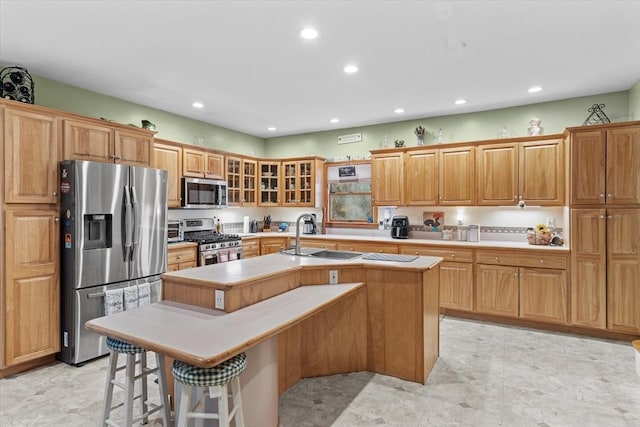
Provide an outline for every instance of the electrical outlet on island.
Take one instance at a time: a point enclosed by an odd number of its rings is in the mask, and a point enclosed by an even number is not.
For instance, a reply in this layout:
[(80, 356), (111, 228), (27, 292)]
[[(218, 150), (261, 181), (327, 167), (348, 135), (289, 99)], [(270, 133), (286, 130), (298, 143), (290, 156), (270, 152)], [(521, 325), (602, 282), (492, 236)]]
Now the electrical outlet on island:
[(336, 270), (330, 270), (329, 273), (329, 284), (338, 284), (338, 271)]
[(215, 290), (215, 295), (214, 308), (217, 309), (224, 310), (224, 291), (220, 290)]

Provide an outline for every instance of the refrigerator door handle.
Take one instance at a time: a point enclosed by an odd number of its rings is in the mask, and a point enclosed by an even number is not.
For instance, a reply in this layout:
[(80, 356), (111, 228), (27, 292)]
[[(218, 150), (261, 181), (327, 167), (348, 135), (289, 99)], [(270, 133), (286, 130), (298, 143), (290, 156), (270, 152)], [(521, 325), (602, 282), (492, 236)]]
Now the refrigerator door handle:
[(106, 295), (105, 294), (104, 292), (97, 292), (95, 293), (91, 293), (87, 294), (87, 298), (90, 299), (96, 298), (100, 298)]
[(124, 191), (125, 201), (124, 205), (125, 211), (125, 237), (124, 241), (125, 255), (125, 261), (129, 261), (131, 259), (132, 245), (133, 222), (132, 215), (132, 210), (131, 195), (129, 190), (129, 186), (125, 186)]
[(130, 189), (131, 193), (132, 219), (132, 228), (131, 226), (132, 234), (132, 248), (131, 259), (133, 259), (133, 255), (139, 245), (140, 237), (140, 219), (139, 217), (140, 213), (138, 203), (138, 196), (137, 198), (135, 187), (131, 185)]

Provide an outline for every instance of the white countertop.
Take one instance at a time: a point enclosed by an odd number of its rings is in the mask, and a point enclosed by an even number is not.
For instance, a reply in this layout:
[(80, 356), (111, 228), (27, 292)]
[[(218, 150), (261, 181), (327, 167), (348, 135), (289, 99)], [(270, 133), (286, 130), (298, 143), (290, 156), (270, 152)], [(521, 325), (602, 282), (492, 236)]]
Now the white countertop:
[(337, 260), (304, 256), (298, 256), (279, 253), (266, 255), (204, 266), (172, 272), (165, 273), (164, 276), (201, 281), (205, 281), (218, 286), (228, 287), (245, 282), (275, 275), (307, 266), (317, 266), (364, 265), (379, 265), (389, 268), (396, 268), (422, 271), (431, 269), (443, 259), (438, 257), (422, 256), (411, 262), (398, 262), (365, 260), (360, 257), (347, 260)]
[(328, 306), (364, 286), (361, 282), (348, 284), (303, 286), (246, 307), (231, 313), (203, 308), (169, 301), (164, 301), (88, 321), (85, 327), (103, 335), (112, 336), (153, 351), (202, 367), (211, 367), (273, 336)]
[[(507, 248), (516, 249), (539, 250), (546, 250), (562, 252), (569, 252), (569, 246), (531, 245), (525, 240), (519, 241), (483, 240), (476, 242), (414, 238), (402, 239), (394, 239), (390, 237), (382, 236), (351, 235), (343, 234), (300, 234), (301, 239), (343, 240), (347, 240), (367, 242), (394, 243), (406, 245), (410, 244), (430, 246), (445, 246), (467, 248), (493, 248), (502, 249)], [(295, 238), (295, 232), (270, 232), (266, 233), (257, 233), (262, 237), (284, 237)]]

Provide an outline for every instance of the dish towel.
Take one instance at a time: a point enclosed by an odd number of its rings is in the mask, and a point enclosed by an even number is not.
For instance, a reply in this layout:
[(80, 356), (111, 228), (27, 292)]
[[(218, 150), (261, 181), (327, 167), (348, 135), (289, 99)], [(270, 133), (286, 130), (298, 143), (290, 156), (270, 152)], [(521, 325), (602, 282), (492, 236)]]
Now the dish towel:
[(124, 306), (125, 310), (130, 310), (138, 307), (138, 290), (137, 286), (131, 286), (124, 289)]
[(228, 255), (229, 261), (230, 261), (239, 259), (238, 258), (238, 250), (235, 248), (231, 248), (233, 249), (229, 249), (229, 257)]
[(104, 303), (105, 304), (104, 309), (105, 315), (110, 315), (115, 313), (122, 312), (124, 308), (123, 299), (123, 288), (118, 288), (120, 289), (107, 290), (103, 293), (105, 294)]
[(149, 305), (151, 303), (150, 290), (150, 284), (148, 283), (144, 283), (146, 284), (141, 284), (137, 285), (138, 297), (138, 306), (140, 307), (145, 305)]
[(219, 250), (218, 253), (218, 262), (221, 263), (229, 261), (229, 251), (227, 250)]

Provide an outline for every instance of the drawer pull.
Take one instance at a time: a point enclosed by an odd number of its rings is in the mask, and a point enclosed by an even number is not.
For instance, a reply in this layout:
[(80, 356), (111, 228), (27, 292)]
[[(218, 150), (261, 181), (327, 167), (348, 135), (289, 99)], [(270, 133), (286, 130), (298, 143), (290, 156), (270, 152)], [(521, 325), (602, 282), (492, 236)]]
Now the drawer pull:
[(455, 258), (455, 254), (453, 253), (450, 254), (451, 258)]
[(541, 258), (540, 263), (543, 264), (544, 262), (543, 258), (542, 260)]
[(178, 260), (182, 259), (182, 257), (183, 256), (179, 255), (177, 257)]
[(495, 260), (498, 262), (500, 262), (500, 258), (499, 257), (495, 257)]

